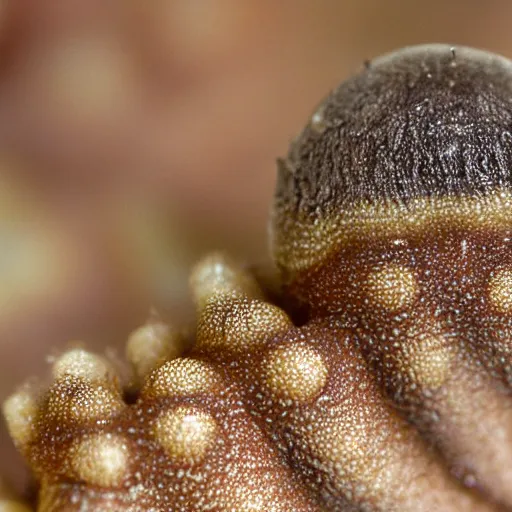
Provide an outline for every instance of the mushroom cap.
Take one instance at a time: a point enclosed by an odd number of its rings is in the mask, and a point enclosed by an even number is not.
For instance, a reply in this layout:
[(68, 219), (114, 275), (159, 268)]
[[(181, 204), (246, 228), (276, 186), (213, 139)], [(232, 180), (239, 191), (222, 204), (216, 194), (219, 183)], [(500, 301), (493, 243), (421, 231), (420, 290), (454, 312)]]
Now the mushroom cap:
[(494, 187), (510, 186), (512, 177), (512, 63), (503, 57), (473, 49), (443, 45), (427, 45), (402, 49), (371, 62), (358, 74), (341, 84), (319, 107), (302, 133), (291, 146), (288, 158), (281, 164), (276, 196), (300, 209), (316, 211), (334, 206), (341, 208), (361, 200), (382, 200), (407, 201), (414, 197), (484, 193)]

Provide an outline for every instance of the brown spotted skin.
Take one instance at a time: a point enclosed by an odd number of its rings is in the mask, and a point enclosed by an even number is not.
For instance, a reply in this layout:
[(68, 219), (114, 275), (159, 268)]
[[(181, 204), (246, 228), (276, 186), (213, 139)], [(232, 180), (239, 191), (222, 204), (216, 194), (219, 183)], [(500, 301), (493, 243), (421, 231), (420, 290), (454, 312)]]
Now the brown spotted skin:
[[(483, 487), (510, 504), (510, 472), (502, 481), (500, 475), (512, 460), (512, 337), (511, 281), (512, 255), (508, 232), (486, 233), (454, 232), (433, 240), (425, 237), (398, 243), (382, 241), (340, 251), (299, 286), (308, 289), (304, 299), (315, 303), (311, 317), (327, 317), (322, 322), (329, 324), (334, 318), (355, 335), (355, 343), (363, 354), (374, 376), (404, 417), (414, 424), (429, 442), (438, 447), (452, 470), (472, 485)], [(330, 295), (322, 293), (329, 283)], [(480, 464), (487, 474), (479, 473)]]
[(464, 483), (511, 507), (512, 501), (512, 317), (511, 196), (512, 174), (512, 67), (507, 59), (467, 49), (438, 46), (414, 48), (376, 60), (365, 71), (343, 84), (321, 105), (280, 166), (273, 226), (273, 252), (285, 282), (286, 293), (306, 305), (311, 319), (328, 324), (335, 318), (350, 332), (379, 386), (406, 420), (416, 427), (428, 444), (436, 449), (451, 471)]
[[(409, 331), (441, 332), (449, 338), (458, 338), (449, 344), (457, 345), (471, 358), (483, 365), (493, 376), (501, 379), (506, 386), (512, 385), (512, 337), (512, 237), (512, 229), (478, 233), (453, 230), (439, 235), (434, 239), (427, 235), (411, 240), (369, 240), (340, 250), (326, 261), (323, 266), (289, 289), (294, 294), (296, 286), (306, 292), (296, 291), (303, 301), (313, 304), (309, 315), (315, 319), (333, 314), (349, 328), (357, 331), (362, 339), (375, 346), (368, 349), (368, 357), (375, 355), (379, 345), (391, 347), (398, 336), (404, 344)], [(375, 358), (377, 365), (381, 358), (380, 354)]]
[[(195, 346), (190, 353), (175, 357), (184, 344), (178, 330), (168, 328), (155, 318), (129, 338), (127, 356), (132, 368), (132, 382), (122, 384), (110, 362), (81, 349), (70, 350), (53, 363), (53, 383), (44, 391), (33, 384), (20, 389), (3, 406), (13, 439), (40, 483), (38, 510), (44, 511), (313, 512), (377, 511), (382, 512), (483, 512), (512, 510), (512, 144), (512, 66), (503, 58), (462, 48), (431, 46), (404, 50), (378, 60), (332, 93), (317, 111), (280, 166), (272, 226), (272, 252), (280, 277), (279, 303), (299, 305), (282, 309), (269, 301), (253, 276), (223, 255), (213, 254), (196, 266), (190, 282), (198, 310)], [(127, 389), (134, 400), (124, 401)]]

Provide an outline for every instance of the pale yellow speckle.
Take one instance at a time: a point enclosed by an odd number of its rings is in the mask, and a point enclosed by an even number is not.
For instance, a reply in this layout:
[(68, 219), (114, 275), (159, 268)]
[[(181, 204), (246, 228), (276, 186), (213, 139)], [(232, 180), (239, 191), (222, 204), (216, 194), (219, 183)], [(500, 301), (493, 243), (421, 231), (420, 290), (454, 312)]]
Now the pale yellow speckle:
[(490, 280), (489, 285), (489, 300), (494, 308), (503, 313), (508, 313), (512, 312), (512, 269), (499, 270)]
[(3, 413), (11, 436), (18, 446), (22, 448), (28, 444), (32, 436), (34, 423), (38, 412), (36, 401), (28, 389), (22, 389), (8, 398), (3, 405)]
[(348, 481), (368, 484), (379, 477), (389, 459), (389, 450), (384, 448), (385, 444), (383, 440), (388, 434), (381, 436), (371, 436), (373, 426), (370, 414), (365, 410), (350, 409), (350, 401), (346, 407), (340, 406), (322, 412), (305, 433), (303, 442), (318, 460), (327, 465), (329, 473), (339, 482)]
[(206, 412), (198, 408), (189, 406), (181, 406), (173, 410), (164, 413), (156, 420), (154, 428), (154, 435), (171, 458), (186, 463), (192, 463), (200, 461), (214, 444), (218, 436), (218, 427), (214, 418)]
[(300, 401), (307, 401), (317, 396), (325, 385), (328, 375), (328, 371), (322, 356), (315, 350), (306, 344), (298, 343), (297, 344), (281, 347), (271, 352), (264, 364), (264, 371), (266, 382), (272, 393), (280, 397), (289, 398)]
[(311, 129), (317, 133), (321, 134), (327, 129), (327, 125), (325, 117), (325, 109), (323, 105), (317, 109), (311, 117), (310, 122)]
[(221, 379), (212, 366), (207, 363), (193, 359), (187, 358), (180, 358), (166, 363), (156, 370), (148, 377), (142, 393), (146, 396), (183, 396), (201, 393), (211, 392), (219, 389), (221, 385)]
[(392, 311), (396, 311), (411, 305), (416, 297), (418, 290), (416, 279), (412, 271), (406, 267), (393, 264), (376, 269), (370, 273), (366, 281), (365, 286), (367, 297), (372, 304), (386, 309)]
[(119, 486), (125, 477), (128, 468), (129, 460), (129, 452), (124, 440), (120, 437), (109, 434), (96, 434), (78, 442), (71, 450), (71, 465), (72, 469), (79, 479), (83, 480), (89, 484), (105, 487)]

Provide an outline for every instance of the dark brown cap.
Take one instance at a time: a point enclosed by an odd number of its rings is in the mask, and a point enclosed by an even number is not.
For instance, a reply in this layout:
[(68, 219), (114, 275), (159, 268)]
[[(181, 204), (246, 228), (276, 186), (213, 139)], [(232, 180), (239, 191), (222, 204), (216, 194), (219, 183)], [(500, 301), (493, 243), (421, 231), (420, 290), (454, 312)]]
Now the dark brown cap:
[(407, 202), (413, 198), (463, 195), (478, 196), (492, 189), (510, 187), (512, 183), (512, 63), (503, 57), (471, 49), (446, 45), (429, 45), (404, 49), (371, 62), (357, 75), (345, 82), (330, 94), (314, 115), (304, 131), (292, 145), (287, 159), (281, 161), (277, 190), (277, 206), (286, 204), (286, 210), (316, 215), (347, 208), (360, 201), (380, 201)]

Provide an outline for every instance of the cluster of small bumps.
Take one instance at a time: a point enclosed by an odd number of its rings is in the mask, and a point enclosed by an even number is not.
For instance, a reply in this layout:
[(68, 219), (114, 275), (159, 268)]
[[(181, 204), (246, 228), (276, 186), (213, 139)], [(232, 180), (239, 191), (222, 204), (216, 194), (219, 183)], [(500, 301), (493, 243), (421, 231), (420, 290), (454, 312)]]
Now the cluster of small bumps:
[[(284, 332), (292, 325), (283, 311), (247, 294), (244, 290), (256, 291), (258, 286), (246, 274), (228, 265), (222, 256), (212, 256), (195, 271), (195, 291), (201, 310), (196, 353), (162, 362), (151, 350), (143, 350), (150, 342), (162, 348), (177, 341), (156, 320), (133, 334), (128, 343), (134, 375), (142, 378), (135, 404), (125, 403), (116, 372), (108, 361), (81, 349), (74, 349), (62, 355), (53, 363), (53, 383), (41, 397), (32, 389), (22, 388), (5, 403), (4, 412), (13, 438), (40, 481), (39, 510), (174, 510), (186, 511), (315, 510), (315, 505), (280, 453), (252, 417), (253, 411), (243, 405), (243, 394), (233, 374), (213, 356), (223, 346), (240, 354), (250, 339), (250, 350), (259, 350), (280, 332)], [(298, 371), (299, 357), (290, 367), (283, 358), (285, 353), (271, 353), (267, 364), (269, 389), (274, 393), (295, 396), (298, 388), (289, 377)], [(326, 371), (317, 355), (310, 363), (323, 369), (323, 374), (313, 378), (301, 377), (310, 383), (310, 390), (299, 389), (298, 396), (305, 399), (318, 392)], [(260, 318), (264, 323), (266, 337), (262, 336)], [(241, 313), (234, 318), (229, 315), (238, 309)], [(212, 348), (212, 356), (205, 355)]]
[[(131, 335), (128, 352), (135, 378), (141, 378), (136, 403), (126, 404), (115, 370), (107, 360), (79, 348), (66, 352), (53, 363), (53, 383), (40, 397), (34, 388), (23, 387), (4, 404), (4, 412), (13, 438), (40, 481), (39, 510), (98, 510), (255, 511), (392, 510), (494, 510), (475, 495), (466, 492), (410, 426), (384, 400), (350, 332), (336, 319), (295, 328), (282, 309), (266, 302), (252, 277), (221, 255), (212, 255), (198, 265), (191, 281), (200, 312), (196, 346), (191, 354), (162, 362), (157, 351), (148, 350), (152, 344), (164, 352), (180, 341), (156, 319)], [(444, 383), (450, 361), (439, 338), (424, 340), (418, 336), (400, 361), (408, 378), (422, 388), (434, 390)], [(394, 266), (368, 276), (368, 298), (396, 311), (411, 301), (412, 275)], [(400, 292), (388, 293), (394, 279)]]
[[(501, 167), (504, 161), (482, 149), (487, 160), (452, 162), (462, 193), (441, 189), (428, 192), (384, 174), (390, 196), (371, 189), (373, 176), (358, 184), (360, 168), (347, 176), (340, 162), (363, 165), (354, 142), (385, 105), (376, 94), (388, 80), (407, 83), (413, 103), (397, 100), (402, 111), (417, 110), (424, 80), (437, 80), (448, 108), (432, 110), (440, 121), (396, 127), (396, 136), (406, 141), (405, 129), (427, 129), (438, 146), (464, 112), (468, 95), (486, 96), (487, 80), (475, 79), (477, 71), (491, 78), (509, 66), (501, 59), (468, 50), (453, 51), (445, 46), (409, 50), (371, 65), (360, 78), (334, 92), (293, 147), (280, 175), (273, 229), (274, 258), (280, 272), (283, 297), (301, 303), (285, 310), (269, 301), (253, 275), (219, 253), (205, 258), (194, 270), (190, 281), (198, 312), (194, 347), (184, 355), (180, 335), (154, 318), (128, 340), (127, 356), (132, 368), (132, 382), (124, 386), (111, 362), (81, 349), (72, 349), (53, 362), (53, 383), (41, 394), (34, 384), (22, 388), (3, 405), (11, 435), (39, 482), (38, 511), (58, 510), (216, 512), (313, 512), (330, 511), (471, 512), (504, 511), (512, 509), (512, 250), (512, 225), (509, 220), (511, 179)], [(447, 170), (443, 155), (437, 159), (421, 146), (422, 157), (433, 166), (399, 175), (405, 181), (418, 172), (426, 184), (431, 171), (433, 183)], [(490, 187), (470, 195), (466, 188), (478, 166), (486, 164)], [(389, 165), (407, 164), (402, 145), (386, 141)], [(335, 110), (353, 93), (356, 116)], [(467, 88), (467, 74), (484, 92)], [(455, 108), (463, 109), (460, 117), (444, 119)], [(336, 180), (355, 182), (347, 188), (336, 187)], [(314, 162), (320, 147), (326, 160)], [(320, 202), (313, 209), (309, 192)], [(435, 96), (429, 84), (427, 100)], [(373, 104), (360, 103), (360, 94)], [(499, 114), (498, 127), (507, 114)]]

